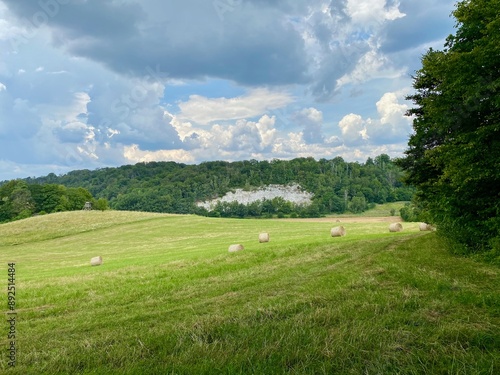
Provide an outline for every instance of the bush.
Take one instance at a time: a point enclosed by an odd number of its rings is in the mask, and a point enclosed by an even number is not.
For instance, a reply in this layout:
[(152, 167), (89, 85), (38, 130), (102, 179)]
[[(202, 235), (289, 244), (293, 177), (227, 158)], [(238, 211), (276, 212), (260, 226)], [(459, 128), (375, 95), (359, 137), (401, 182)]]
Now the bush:
[(27, 209), (21, 211), (18, 216), (15, 217), (14, 220), (18, 220), (28, 218), (32, 216), (32, 211)]
[(419, 210), (413, 204), (407, 203), (406, 203), (404, 207), (400, 209), (400, 215), (403, 220), (403, 221), (410, 222), (415, 222), (419, 221)]
[(94, 207), (97, 211), (98, 210), (104, 211), (109, 209), (109, 205), (107, 199), (103, 198), (100, 198), (94, 203)]

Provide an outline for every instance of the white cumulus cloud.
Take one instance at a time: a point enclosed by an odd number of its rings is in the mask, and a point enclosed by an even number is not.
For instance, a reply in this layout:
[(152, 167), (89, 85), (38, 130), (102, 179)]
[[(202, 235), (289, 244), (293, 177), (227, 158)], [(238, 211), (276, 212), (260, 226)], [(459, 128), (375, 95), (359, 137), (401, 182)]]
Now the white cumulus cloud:
[(347, 12), (354, 22), (366, 25), (374, 22), (379, 23), (387, 20), (391, 21), (405, 16), (406, 15), (399, 10), (399, 2), (397, 2), (391, 6), (388, 7), (387, 0), (348, 0), (346, 7)]
[(345, 144), (350, 145), (358, 145), (363, 142), (368, 142), (373, 145), (405, 143), (412, 130), (411, 125), (412, 119), (404, 115), (409, 107), (405, 104), (399, 102), (404, 96), (404, 92), (390, 92), (384, 94), (376, 104), (378, 115), (377, 119), (368, 118), (364, 119), (361, 115), (352, 113), (343, 117), (339, 124)]
[(366, 129), (366, 125), (367, 121), (363, 119), (360, 115), (351, 113), (343, 117), (339, 124), (342, 134), (345, 143), (350, 144), (355, 144), (367, 139)]
[(153, 151), (141, 150), (138, 145), (134, 144), (128, 146), (124, 146), (123, 150), (123, 154), (127, 161), (133, 163), (143, 162), (160, 161), (173, 161), (185, 163), (190, 163), (194, 162), (194, 158), (192, 154), (184, 150), (161, 150)]
[(294, 101), (290, 94), (283, 92), (271, 91), (264, 88), (251, 90), (248, 94), (239, 97), (231, 98), (209, 98), (197, 95), (192, 95), (188, 101), (179, 103), (180, 112), (179, 117), (201, 124), (208, 124), (215, 121), (223, 121), (250, 118), (264, 114), (268, 111), (284, 107)]

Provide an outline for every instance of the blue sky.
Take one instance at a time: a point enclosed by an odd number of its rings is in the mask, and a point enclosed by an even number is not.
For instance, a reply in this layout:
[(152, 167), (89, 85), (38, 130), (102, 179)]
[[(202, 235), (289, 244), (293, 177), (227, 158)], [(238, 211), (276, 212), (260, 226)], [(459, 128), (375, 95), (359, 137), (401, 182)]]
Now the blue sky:
[(411, 132), (411, 119), (403, 115), (411, 104), (404, 99), (411, 91), (411, 76), (420, 66), (420, 57), (431, 47), (441, 50), (446, 37), (454, 31), (452, 13), (455, 2), (447, 0), (145, 0), (0, 0), (0, 180), (64, 173), (76, 169), (90, 169), (158, 160), (197, 163), (210, 160), (289, 159), (296, 157), (333, 158), (339, 155), (348, 161), (362, 161), (385, 152), (393, 157), (401, 156)]

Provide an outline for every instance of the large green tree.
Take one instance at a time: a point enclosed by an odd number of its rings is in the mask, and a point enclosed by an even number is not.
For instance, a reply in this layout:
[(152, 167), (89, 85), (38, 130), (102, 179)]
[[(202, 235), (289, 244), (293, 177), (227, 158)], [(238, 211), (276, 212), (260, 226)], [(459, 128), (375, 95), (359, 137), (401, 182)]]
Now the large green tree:
[(422, 68), (415, 74), (413, 87), (417, 91), (409, 97), (416, 105), (408, 114), (414, 116), (414, 133), (410, 138), (406, 155), (399, 163), (407, 172), (407, 182), (417, 187), (418, 201), (427, 211), (441, 233), (459, 243), (470, 253), (498, 246), (500, 237), (500, 18), (500, 0), (467, 0), (458, 3), (453, 15), (456, 20), (456, 34), (449, 36), (442, 51), (429, 50), (422, 58)]

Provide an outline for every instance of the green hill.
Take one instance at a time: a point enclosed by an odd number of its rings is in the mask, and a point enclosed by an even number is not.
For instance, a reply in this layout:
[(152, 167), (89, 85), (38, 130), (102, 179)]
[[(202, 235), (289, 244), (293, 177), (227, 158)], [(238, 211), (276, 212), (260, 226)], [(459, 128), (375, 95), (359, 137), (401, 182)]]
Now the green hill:
[[(107, 200), (111, 208), (119, 210), (235, 217), (287, 216), (316, 217), (333, 213), (362, 212), (375, 204), (411, 200), (415, 189), (401, 183), (403, 172), (388, 155), (382, 154), (363, 163), (345, 161), (339, 157), (331, 159), (298, 158), (290, 160), (257, 161), (253, 160), (232, 162), (214, 161), (193, 165), (171, 162), (154, 162), (95, 170), (76, 170), (60, 176), (53, 174), (36, 178), (28, 178), (24, 180), (30, 187), (50, 184), (75, 189), (84, 189), (97, 199)], [(209, 210), (199, 207), (197, 203), (224, 197), (228, 193), (242, 189), (245, 193), (276, 185), (297, 185), (312, 196), (312, 202), (306, 205), (292, 204), (285, 199), (268, 199), (266, 203), (244, 204), (225, 202)], [(34, 203), (32, 212), (44, 211), (50, 214), (57, 205), (45, 207), (43, 199)], [(3, 200), (10, 194), (3, 194), (0, 182), (0, 223), (2, 219)], [(12, 196), (9, 201), (16, 199)]]
[[(418, 232), (418, 223), (404, 223), (404, 232), (388, 233), (388, 222), (377, 222), (362, 218), (337, 223), (334, 218), (315, 221), (249, 219), (244, 220), (117, 211), (91, 212), (78, 211), (46, 215), (0, 225), (0, 254), (7, 286), (8, 264), (15, 262), (16, 367), (8, 369), (8, 322), (4, 323), (4, 349), (0, 358), (0, 370), (14, 374), (339, 374), (382, 373), (419, 374), (492, 374), (500, 371), (500, 305), (498, 267), (451, 256), (434, 232)], [(330, 237), (331, 226), (344, 225), (348, 235), (338, 238)], [(239, 253), (228, 253), (228, 245), (240, 243), (246, 248)], [(103, 265), (91, 268), (89, 258), (102, 255)], [(258, 234), (264, 230), (270, 234), (270, 243), (259, 243)]]

